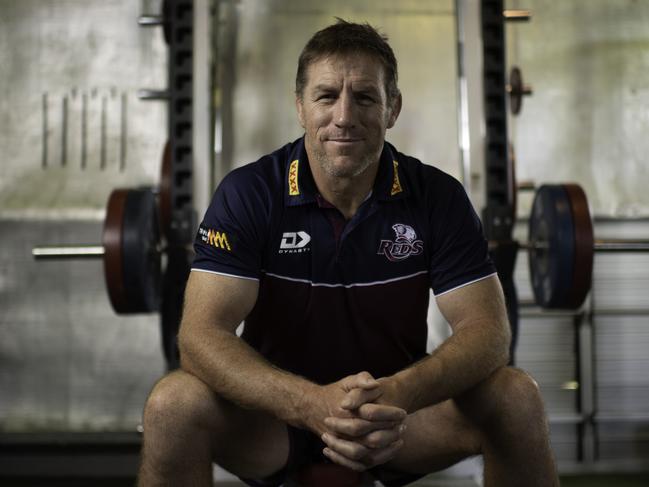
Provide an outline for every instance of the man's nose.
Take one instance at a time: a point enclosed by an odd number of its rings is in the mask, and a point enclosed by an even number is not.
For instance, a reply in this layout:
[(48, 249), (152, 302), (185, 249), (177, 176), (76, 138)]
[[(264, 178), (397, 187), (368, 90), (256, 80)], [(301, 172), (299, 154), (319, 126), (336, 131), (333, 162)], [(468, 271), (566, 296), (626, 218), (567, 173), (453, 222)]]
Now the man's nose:
[(335, 108), (334, 120), (336, 125), (341, 128), (348, 128), (356, 125), (356, 107), (353, 98), (350, 94), (344, 92), (339, 95)]

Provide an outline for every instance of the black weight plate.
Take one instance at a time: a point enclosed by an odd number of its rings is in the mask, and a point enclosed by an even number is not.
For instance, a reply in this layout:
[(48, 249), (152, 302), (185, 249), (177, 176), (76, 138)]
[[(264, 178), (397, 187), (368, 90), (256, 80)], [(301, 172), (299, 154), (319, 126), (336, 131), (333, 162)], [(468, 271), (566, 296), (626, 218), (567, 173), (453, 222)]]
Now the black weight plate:
[(115, 311), (123, 313), (145, 313), (158, 311), (160, 304), (161, 272), (160, 235), (158, 224), (157, 208), (155, 195), (150, 188), (129, 190), (126, 199), (122, 229), (122, 268), (123, 282), (127, 303), (125, 309)]
[(513, 115), (518, 115), (520, 112), (522, 107), (523, 87), (523, 82), (521, 70), (517, 67), (513, 67), (510, 72), (510, 83), (509, 81), (510, 89), (509, 93), (510, 101), (510, 110)]
[(560, 185), (542, 185), (535, 195), (529, 223), (529, 240), (532, 247), (529, 252), (529, 265), (532, 287), (537, 304), (545, 308), (569, 308), (569, 298), (574, 280), (573, 276), (575, 256), (574, 227), (572, 219), (572, 212), (568, 195), (564, 187)]
[(161, 232), (169, 239), (171, 226), (172, 212), (172, 167), (170, 141), (167, 141), (164, 147), (161, 167), (161, 171), (159, 189), (159, 201), (160, 223)]

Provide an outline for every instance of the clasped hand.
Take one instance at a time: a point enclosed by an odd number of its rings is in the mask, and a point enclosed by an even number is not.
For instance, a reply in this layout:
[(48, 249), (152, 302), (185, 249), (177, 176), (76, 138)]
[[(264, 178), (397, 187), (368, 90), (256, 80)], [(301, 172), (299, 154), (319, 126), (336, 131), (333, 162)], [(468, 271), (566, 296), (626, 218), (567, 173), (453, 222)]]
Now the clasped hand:
[(333, 462), (357, 471), (363, 471), (375, 466), (385, 463), (394, 458), (403, 445), (402, 434), (405, 429), (406, 410), (381, 402), (384, 391), (384, 386), (365, 371), (355, 375), (347, 377), (335, 383), (320, 388), (320, 423), (312, 427), (321, 437), (326, 446), (323, 453)]

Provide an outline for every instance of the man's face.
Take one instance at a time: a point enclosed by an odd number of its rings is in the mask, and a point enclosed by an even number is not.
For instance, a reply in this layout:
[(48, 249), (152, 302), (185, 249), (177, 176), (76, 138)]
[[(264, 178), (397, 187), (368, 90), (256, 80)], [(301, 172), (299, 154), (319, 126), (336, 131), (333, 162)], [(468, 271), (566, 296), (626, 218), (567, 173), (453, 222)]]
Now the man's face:
[(393, 126), (399, 113), (401, 102), (400, 97), (389, 104), (385, 90), (384, 70), (380, 62), (371, 56), (364, 54), (349, 54), (316, 59), (307, 69), (307, 81), (302, 94), (296, 101), (299, 121), (305, 131), (305, 145), (312, 164), (316, 163), (330, 177), (353, 177), (362, 173), (371, 165), (378, 162), (384, 141), (386, 129)]

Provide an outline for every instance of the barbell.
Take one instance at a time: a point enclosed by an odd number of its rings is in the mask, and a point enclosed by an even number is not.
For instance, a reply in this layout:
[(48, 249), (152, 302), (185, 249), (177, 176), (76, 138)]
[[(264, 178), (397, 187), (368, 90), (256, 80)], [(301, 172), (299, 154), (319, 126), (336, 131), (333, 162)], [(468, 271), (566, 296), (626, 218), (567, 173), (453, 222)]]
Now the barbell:
[(121, 314), (146, 313), (158, 311), (160, 306), (161, 258), (163, 252), (159, 228), (158, 205), (154, 188), (145, 187), (136, 189), (116, 189), (111, 192), (108, 200), (102, 235), (102, 245), (61, 245), (36, 247), (31, 252), (36, 259), (58, 259), (103, 258), (105, 282), (111, 304), (116, 313)]
[[(118, 314), (155, 312), (160, 308), (161, 259), (164, 252), (161, 235), (168, 227), (169, 207), (168, 182), (165, 175), (168, 170), (163, 162), (163, 175), (159, 195), (154, 188), (117, 189), (112, 192), (108, 201), (101, 245), (36, 247), (32, 254), (38, 259), (83, 258), (103, 258), (105, 280), (111, 304)], [(515, 242), (517, 247), (528, 251), (529, 270), (535, 302), (543, 308), (574, 309), (582, 305), (591, 288), (594, 251), (649, 251), (649, 240), (610, 239), (598, 240), (594, 238), (592, 221), (586, 196), (582, 188), (576, 184), (542, 185), (536, 192), (529, 220), (528, 242)], [(492, 251), (504, 243), (491, 240), (489, 246)]]
[[(623, 252), (649, 252), (649, 240), (613, 239), (594, 239), (592, 220), (586, 195), (582, 188), (576, 184), (559, 184), (557, 185), (543, 185), (536, 191), (528, 224), (528, 242), (517, 242), (518, 247), (528, 251), (528, 260), (530, 276), (535, 302), (543, 308), (562, 309), (576, 309), (582, 305), (591, 288), (594, 251)], [(499, 242), (489, 242), (490, 249), (498, 248)]]
[(169, 235), (171, 218), (171, 159), (170, 146), (167, 141), (163, 151), (159, 188), (147, 187), (132, 189), (116, 189), (111, 192), (107, 201), (101, 244), (81, 245), (63, 245), (41, 246), (32, 249), (33, 258), (40, 260), (67, 259), (102, 259), (106, 286), (111, 304), (117, 314), (149, 313), (159, 311), (161, 302), (161, 279), (162, 257), (165, 251), (161, 237)]

